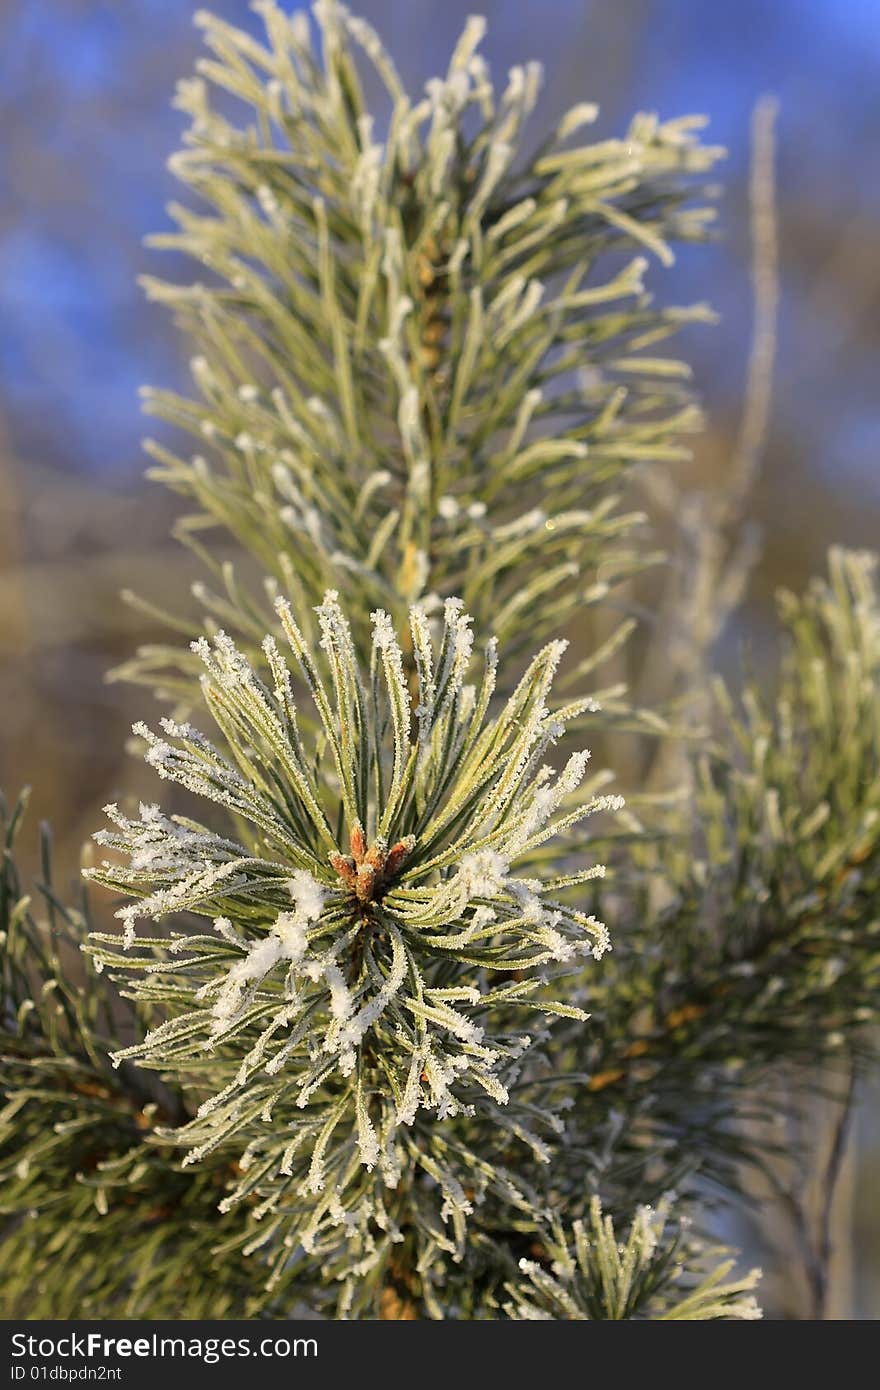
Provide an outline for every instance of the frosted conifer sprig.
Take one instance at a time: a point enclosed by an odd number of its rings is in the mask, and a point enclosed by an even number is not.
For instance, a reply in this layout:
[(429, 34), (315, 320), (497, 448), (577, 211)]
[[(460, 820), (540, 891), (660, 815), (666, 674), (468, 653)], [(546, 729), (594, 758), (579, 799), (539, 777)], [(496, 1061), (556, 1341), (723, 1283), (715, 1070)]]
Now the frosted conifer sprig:
[[(721, 151), (700, 142), (701, 119), (639, 115), (615, 138), (595, 138), (596, 107), (583, 101), (567, 112), (537, 154), (528, 127), (542, 84), (539, 64), (517, 65), (497, 88), (481, 48), (487, 23), (471, 16), (445, 70), (419, 93), (407, 93), (380, 36), (336, 0), (314, 3), (315, 23), (261, 0), (265, 35), (251, 35), (202, 10), (195, 16), (210, 51), (176, 93), (190, 126), (170, 166), (188, 195), (169, 209), (176, 229), (152, 240), (198, 265), (197, 283), (144, 282), (150, 297), (168, 306), (193, 340), (193, 397), (150, 389), (146, 408), (196, 438), (192, 454), (151, 440), (155, 476), (191, 502), (195, 515), (180, 530), (198, 548), (204, 518), (232, 533), (304, 612), (332, 585), (346, 598), (361, 652), (369, 645), (365, 613), (381, 604), (401, 623), (410, 603), (431, 594), (462, 594), (480, 626), (496, 632), (508, 650), (528, 650), (652, 558), (625, 540), (639, 518), (621, 503), (618, 484), (633, 465), (678, 459), (701, 417), (687, 390), (688, 366), (665, 353), (665, 342), (687, 323), (712, 318), (706, 305), (660, 308), (645, 286), (650, 258), (669, 265), (675, 243), (704, 237), (713, 194), (704, 184)], [(229, 631), (238, 595), (203, 591), (198, 599)], [(379, 80), (391, 106), (387, 128), (370, 112), (363, 89)], [(146, 681), (177, 654), (152, 650), (127, 669)]]
[[(119, 1054), (161, 1069), (210, 1078), (211, 1093), (180, 1136), (198, 1157), (282, 1106), (285, 1116), (274, 1144), (259, 1143), (265, 1170), (298, 1179), (305, 1193), (337, 1188), (352, 1160), (395, 1184), (407, 1150), (397, 1131), (412, 1127), (420, 1110), (446, 1117), (508, 1103), (510, 1083), (535, 1035), (524, 1027), (536, 1011), (585, 1020), (576, 1002), (555, 1001), (544, 989), (549, 977), (577, 970), (609, 945), (604, 926), (569, 902), (574, 888), (603, 872), (595, 865), (549, 880), (534, 876), (545, 840), (569, 832), (589, 815), (621, 803), (583, 787), (588, 755), (574, 752), (558, 772), (546, 761), (564, 726), (589, 700), (554, 714), (547, 703), (563, 642), (540, 650), (499, 712), (490, 714), (496, 667), (495, 643), (489, 643), (476, 681), (470, 621), (458, 600), (447, 601), (435, 636), (422, 609), (411, 610), (407, 660), (387, 614), (374, 612), (371, 668), (360, 669), (349, 626), (334, 592), (316, 610), (321, 647), (312, 655), (286, 602), (277, 610), (319, 734), (307, 754), (289, 666), (273, 638), (264, 641), (265, 681), (223, 633), (195, 644), (204, 666), (203, 696), (222, 735), (222, 750), (191, 726), (165, 721), (163, 738), (135, 726), (147, 742), (147, 761), (165, 778), (229, 811), (243, 832), (239, 841), (145, 806), (136, 821), (109, 807), (116, 828), (98, 833), (99, 842), (128, 856), (127, 866), (106, 862), (91, 876), (135, 898), (120, 910), (124, 938), (94, 937), (97, 959), (118, 969), (135, 943), (127, 973), (142, 977), (136, 993), (164, 1008), (167, 1017), (139, 1044)], [(212, 919), (209, 933), (174, 932), (162, 942), (136, 938), (134, 923), (181, 911)]]
[[(815, 577), (804, 594), (780, 593), (783, 657), (773, 696), (754, 682), (737, 695), (717, 681), (718, 738), (695, 756), (696, 799), (685, 836), (650, 849), (656, 860), (651, 874), (670, 896), (659, 913), (638, 881), (617, 875), (614, 907), (621, 944), (591, 985), (590, 1038), (554, 1032), (553, 1049), (561, 1072), (578, 1063), (590, 1075), (566, 1120), (567, 1145), (556, 1161), (570, 1164), (570, 1182), (580, 1181), (586, 1156), (600, 1150), (596, 1132), (608, 1128), (613, 1162), (598, 1177), (604, 1193), (649, 1189), (662, 1147), (665, 1185), (679, 1186), (698, 1163), (716, 1186), (742, 1192), (742, 1160), (765, 1164), (782, 1103), (799, 1108), (816, 1087), (816, 1077), (876, 1066), (875, 1024), (880, 982), (880, 698), (880, 590), (877, 555), (833, 547), (826, 577)], [(783, 1062), (788, 1068), (784, 1102), (774, 1081)]]
[[(89, 967), (71, 970), (71, 962), (88, 933), (88, 903), (66, 904), (52, 878), (51, 836), (45, 824), (40, 828), (42, 876), (25, 887), (14, 854), (27, 802), (27, 792), (9, 809), (0, 791), (0, 1125), (0, 1318), (170, 1317), (180, 1312), (182, 1296), (189, 1316), (221, 1317), (267, 1310), (267, 1300), (239, 1248), (217, 1252), (217, 1204), (231, 1184), (230, 1168), (222, 1157), (192, 1173), (182, 1173), (174, 1151), (156, 1137), (157, 1129), (179, 1121), (186, 1114), (179, 1090), (128, 1066), (113, 1071), (106, 1054), (121, 1038), (139, 1030), (139, 1022), (107, 980)], [(235, 1235), (241, 1245), (254, 1236), (244, 1208), (228, 1219), (227, 1242)]]
[(588, 1220), (574, 1222), (569, 1233), (555, 1223), (539, 1260), (523, 1258), (520, 1262), (521, 1282), (507, 1286), (511, 1297), (504, 1309), (511, 1318), (531, 1320), (760, 1320), (762, 1313), (752, 1292), (760, 1277), (759, 1269), (731, 1279), (734, 1263), (723, 1250), (709, 1247), (688, 1232), (687, 1218), (676, 1219), (671, 1199), (665, 1197), (656, 1208), (638, 1207), (625, 1239), (618, 1237), (612, 1217), (604, 1213), (599, 1196), (592, 1197)]

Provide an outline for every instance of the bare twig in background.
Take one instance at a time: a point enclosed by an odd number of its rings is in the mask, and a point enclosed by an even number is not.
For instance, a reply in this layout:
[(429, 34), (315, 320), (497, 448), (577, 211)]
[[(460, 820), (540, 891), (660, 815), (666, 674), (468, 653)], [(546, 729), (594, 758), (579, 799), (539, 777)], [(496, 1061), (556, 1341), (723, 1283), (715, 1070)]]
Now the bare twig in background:
[[(811, 1285), (812, 1304), (810, 1317), (823, 1320), (827, 1315), (829, 1275), (834, 1247), (832, 1224), (835, 1200), (852, 1130), (855, 1111), (856, 1069), (854, 1064), (849, 1065), (846, 1087), (832, 1131), (830, 1150), (820, 1185), (816, 1258), (813, 1263)], [(850, 1233), (847, 1229), (844, 1235), (848, 1237)]]
[[(851, 1225), (849, 1212), (841, 1213), (842, 1180), (849, 1152), (856, 1110), (857, 1069), (849, 1064), (840, 1097), (813, 1097), (805, 1108), (791, 1114), (787, 1144), (789, 1159), (763, 1164), (761, 1171), (784, 1219), (781, 1227), (774, 1223), (771, 1209), (769, 1226), (764, 1202), (760, 1229), (755, 1228), (758, 1243), (775, 1249), (780, 1257), (774, 1263), (783, 1274), (778, 1302), (792, 1316), (814, 1320), (834, 1318), (833, 1303), (848, 1308), (848, 1298), (834, 1297), (834, 1286), (841, 1276), (840, 1266), (849, 1256)], [(821, 1162), (821, 1134), (828, 1134), (827, 1157)], [(813, 1154), (812, 1172), (806, 1171), (800, 1160)], [(789, 1259), (784, 1258), (789, 1245)]]
[(762, 460), (769, 428), (778, 335), (779, 291), (779, 263), (775, 169), (775, 124), (779, 103), (769, 95), (758, 102), (752, 116), (749, 194), (753, 323), (741, 421), (728, 472), (721, 488), (707, 498), (692, 517), (695, 570), (686, 577), (686, 592), (692, 594), (693, 602), (686, 629), (696, 634), (698, 647), (693, 659), (704, 670), (709, 651), (741, 597), (758, 552), (754, 529), (743, 526), (745, 507)]
[[(751, 264), (753, 295), (752, 331), (741, 420), (727, 470), (720, 481), (688, 492), (658, 473), (644, 475), (655, 513), (667, 512), (667, 521), (677, 538), (671, 547), (676, 558), (657, 625), (656, 638), (644, 662), (642, 698), (650, 702), (686, 690), (693, 723), (701, 723), (706, 715), (706, 677), (711, 649), (743, 594), (758, 553), (756, 528), (745, 524), (744, 510), (762, 459), (769, 426), (778, 335), (779, 291), (779, 261), (775, 178), (775, 124), (779, 103), (770, 96), (761, 99), (753, 111), (749, 191)], [(688, 774), (673, 743), (660, 745), (651, 774), (652, 786), (667, 786)]]
[(779, 259), (775, 172), (775, 130), (779, 104), (775, 98), (766, 95), (757, 104), (753, 112), (749, 195), (752, 254), (753, 334), (748, 364), (744, 407), (733, 455), (731, 472), (724, 498), (727, 525), (738, 519), (760, 464), (768, 433), (777, 347), (779, 304)]

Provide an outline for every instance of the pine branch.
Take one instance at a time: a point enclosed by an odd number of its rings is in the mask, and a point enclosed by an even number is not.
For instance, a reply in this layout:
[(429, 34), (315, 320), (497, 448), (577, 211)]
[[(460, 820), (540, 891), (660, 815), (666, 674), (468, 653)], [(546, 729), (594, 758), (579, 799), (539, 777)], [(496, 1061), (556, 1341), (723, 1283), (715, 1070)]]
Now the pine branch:
[(180, 1093), (128, 1065), (114, 1072), (107, 1054), (137, 1023), (103, 978), (78, 963), (87, 928), (86, 906), (70, 908), (59, 901), (51, 885), (48, 834), (43, 830), (44, 879), (35, 889), (47, 920), (40, 924), (33, 899), (23, 893), (11, 850), (26, 802), (23, 797), (2, 824), (6, 841), (0, 886), (0, 964), (2, 971), (0, 1130), (0, 1244), (4, 1273), (0, 1305), (5, 1317), (107, 1317), (219, 1316), (262, 1307), (252, 1288), (252, 1270), (237, 1253), (217, 1259), (216, 1205), (232, 1178), (223, 1166), (206, 1167), (195, 1176), (182, 1173), (175, 1156), (157, 1137), (159, 1126), (179, 1123), (184, 1112)]
[[(761, 1116), (763, 1102), (779, 1104), (767, 1085), (779, 1065), (795, 1066), (803, 1096), (828, 1063), (862, 1068), (875, 1062), (869, 1025), (876, 1018), (880, 945), (874, 909), (880, 854), (878, 835), (878, 700), (880, 611), (875, 556), (833, 550), (828, 582), (815, 582), (802, 600), (784, 593), (779, 601), (789, 640), (778, 687), (769, 697), (749, 686), (739, 705), (718, 685), (718, 708), (725, 721), (712, 751), (698, 754), (701, 790), (686, 833), (625, 849), (644, 866), (628, 875), (608, 843), (601, 848), (618, 866), (592, 907), (616, 923), (616, 949), (582, 997), (594, 1020), (588, 1050), (573, 1036), (557, 1062), (560, 1071), (578, 1069), (586, 1077), (571, 1118), (572, 1165), (611, 1111), (628, 1116), (614, 1145), (620, 1164), (650, 1165), (661, 1142), (670, 1174), (660, 1184), (680, 1183), (681, 1166), (698, 1169), (739, 1193), (741, 1159), (763, 1160), (754, 1138), (737, 1125), (738, 1115)], [(652, 908), (660, 889), (667, 906)]]
[(709, 1247), (687, 1234), (687, 1223), (671, 1220), (669, 1200), (664, 1200), (655, 1212), (645, 1207), (638, 1210), (625, 1241), (620, 1241), (610, 1216), (604, 1215), (599, 1197), (592, 1198), (588, 1222), (575, 1221), (570, 1236), (555, 1226), (540, 1260), (524, 1260), (519, 1264), (526, 1279), (508, 1288), (512, 1299), (506, 1308), (510, 1316), (521, 1319), (558, 1320), (728, 1320), (761, 1318), (761, 1313), (751, 1293), (761, 1274), (757, 1269), (743, 1278), (729, 1279), (734, 1261), (724, 1260), (725, 1250)]
[[(587, 755), (575, 752), (558, 775), (543, 760), (565, 726), (545, 705), (563, 643), (540, 651), (495, 717), (486, 718), (497, 670), (494, 642), (486, 651), (479, 685), (467, 683), (474, 666), (469, 617), (450, 599), (440, 635), (433, 640), (424, 610), (412, 609), (409, 632), (417, 671), (416, 710), (411, 714), (402, 650), (386, 613), (376, 612), (369, 669), (360, 670), (350, 626), (332, 593), (317, 610), (322, 645), (312, 654), (285, 603), (278, 602), (283, 628), (322, 731), (323, 757), (306, 758), (287, 665), (271, 637), (264, 645), (264, 682), (225, 635), (196, 644), (206, 671), (202, 693), (223, 738), (219, 749), (194, 727), (166, 720), (161, 740), (144, 728), (148, 761), (161, 775), (232, 813), (240, 838), (143, 806), (138, 822), (108, 807), (116, 828), (96, 838), (129, 862), (105, 861), (90, 877), (135, 899), (119, 910), (124, 935), (92, 934), (94, 960), (127, 981), (142, 1004), (163, 1009), (163, 1020), (140, 1041), (116, 1054), (173, 1075), (203, 1098), (192, 1120), (173, 1133), (192, 1164), (219, 1150), (237, 1153), (243, 1177), (221, 1209), (255, 1198), (267, 1233), (310, 1252), (361, 1243), (360, 1273), (381, 1261), (415, 1219), (432, 1245), (462, 1256), (476, 1170), (497, 1196), (526, 1211), (535, 1201), (511, 1175), (516, 1159), (495, 1166), (492, 1148), (521, 1147), (545, 1162), (556, 1113), (510, 1097), (525, 1054), (541, 1049), (545, 1031), (525, 1032), (539, 1015), (586, 1020), (578, 1004), (558, 997), (559, 983), (585, 954), (600, 958), (608, 943), (602, 924), (568, 904), (569, 890), (602, 872), (597, 866), (545, 883), (531, 874), (534, 857), (549, 839), (620, 800), (577, 792), (586, 772)], [(212, 919), (213, 931), (137, 938), (135, 922), (185, 912)], [(423, 1194), (415, 1215), (410, 1193), (427, 1178), (435, 1186)]]
[[(648, 253), (668, 264), (674, 243), (702, 236), (711, 213), (698, 198), (719, 151), (697, 142), (698, 121), (637, 117), (622, 138), (582, 142), (596, 109), (575, 106), (536, 155), (528, 153), (527, 123), (541, 80), (536, 64), (513, 69), (506, 90), (496, 94), (479, 47), (485, 23), (470, 19), (444, 78), (428, 83), (423, 100), (407, 97), (377, 36), (343, 6), (323, 0), (314, 7), (322, 42), (316, 53), (305, 18), (262, 3), (265, 44), (202, 12), (197, 17), (213, 55), (178, 91), (178, 106), (192, 119), (184, 150), (171, 164), (201, 208), (172, 207), (179, 231), (153, 239), (207, 266), (211, 279), (187, 286), (147, 279), (148, 294), (169, 306), (198, 349), (192, 364), (197, 400), (150, 390), (147, 408), (198, 438), (200, 452), (190, 459), (152, 442), (153, 475), (195, 505), (179, 532), (212, 567), (200, 538), (218, 525), (231, 533), (294, 605), (308, 641), (316, 635), (308, 613), (331, 586), (343, 596), (361, 655), (370, 645), (363, 613), (385, 607), (400, 628), (411, 603), (461, 595), (481, 631), (494, 631), (512, 653), (546, 639), (644, 562), (626, 539), (642, 519), (620, 509), (619, 483), (632, 466), (684, 456), (683, 437), (700, 423), (686, 386), (689, 368), (654, 351), (683, 324), (711, 317), (705, 307), (657, 309), (643, 286)], [(271, 611), (214, 565), (221, 587), (198, 591), (208, 619), (255, 643), (274, 625)], [(358, 64), (374, 68), (387, 89), (391, 112), (381, 142), (361, 94)], [(144, 652), (125, 672), (152, 684), (177, 652)], [(249, 124), (235, 126), (226, 115), (231, 93)]]
[[(499, 94), (478, 51), (483, 21), (469, 20), (446, 75), (411, 100), (375, 33), (336, 2), (317, 0), (318, 52), (307, 20), (262, 0), (265, 42), (200, 13), (210, 56), (177, 95), (192, 124), (173, 166), (193, 197), (158, 243), (194, 257), (208, 278), (193, 286), (146, 282), (193, 340), (196, 399), (150, 391), (148, 408), (200, 441), (194, 458), (153, 442), (154, 474), (192, 506), (177, 528), (212, 576), (195, 590), (203, 621), (167, 614), (170, 628), (207, 632), (188, 649), (149, 648), (123, 670), (195, 712), (135, 728), (152, 769), (190, 800), (185, 812), (111, 807), (96, 880), (123, 897), (120, 933), (91, 932), (82, 988), (54, 933), (83, 946), (86, 920), (41, 887), (48, 926), (37, 923), (8, 855), (2, 877), (4, 1057), (18, 1088), (2, 1117), (0, 1163), (9, 1194), (3, 1242), (19, 1285), (33, 1260), (46, 1316), (288, 1312), (302, 1300), (331, 1317), (752, 1318), (751, 1277), (731, 1281), (722, 1254), (686, 1233), (687, 1211), (711, 1184), (741, 1193), (741, 1162), (768, 1159), (742, 1121), (762, 1109), (775, 1068), (868, 1060), (864, 1026), (876, 1013), (880, 607), (872, 558), (832, 551), (829, 583), (782, 602), (789, 649), (776, 694), (717, 692), (716, 730), (681, 730), (674, 709), (636, 711), (618, 683), (602, 693), (605, 729), (683, 743), (696, 795), (635, 796), (627, 809), (561, 740), (598, 728), (596, 675), (634, 629), (627, 616), (559, 682), (562, 628), (620, 602), (619, 586), (657, 560), (624, 496), (632, 469), (679, 460), (698, 421), (684, 366), (655, 347), (709, 311), (657, 308), (644, 288), (645, 252), (668, 264), (674, 244), (706, 234), (705, 178), (720, 152), (697, 141), (698, 122), (637, 117), (622, 139), (583, 140), (597, 112), (580, 104), (535, 153), (525, 132), (540, 82), (536, 67), (515, 68)], [(262, 591), (213, 554), (219, 528), (264, 578)], [(361, 94), (364, 64), (385, 84), (388, 112), (381, 129)], [(611, 816), (585, 852), (584, 823), (599, 810)]]

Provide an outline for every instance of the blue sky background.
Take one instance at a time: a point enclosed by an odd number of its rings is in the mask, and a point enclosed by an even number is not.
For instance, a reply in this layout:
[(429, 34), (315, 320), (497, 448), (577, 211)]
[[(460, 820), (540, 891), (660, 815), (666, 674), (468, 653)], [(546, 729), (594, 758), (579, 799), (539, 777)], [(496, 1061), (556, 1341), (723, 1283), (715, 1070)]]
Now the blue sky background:
[[(547, 77), (538, 128), (574, 99), (599, 99), (604, 129), (616, 131), (634, 108), (711, 114), (711, 138), (729, 146), (724, 244), (682, 257), (669, 292), (712, 300), (725, 316), (724, 328), (699, 335), (699, 383), (721, 410), (734, 405), (742, 381), (748, 326), (743, 190), (751, 106), (770, 90), (782, 101), (779, 174), (783, 208), (784, 308), (776, 417), (778, 429), (802, 438), (810, 472), (865, 491), (873, 509), (880, 506), (875, 460), (880, 412), (877, 390), (876, 277), (859, 284), (853, 266), (880, 218), (878, 64), (880, 53), (880, 5), (868, 0), (565, 0), (499, 0), (483, 6), (491, 23), (487, 50), (497, 75), (522, 58), (539, 57)], [(144, 380), (170, 382), (180, 374), (180, 348), (160, 316), (142, 304), (134, 275), (162, 259), (141, 249), (144, 235), (164, 225), (164, 205), (175, 189), (164, 165), (181, 125), (169, 102), (174, 79), (189, 72), (199, 44), (188, 0), (145, 0), (125, 5), (99, 0), (38, 0), (7, 7), (0, 61), (6, 153), (1, 169), (3, 215), (0, 224), (0, 296), (3, 406), (16, 453), (52, 457), (67, 469), (126, 479), (140, 470), (136, 386)], [(360, 9), (391, 40), (403, 75), (417, 88), (443, 60), (472, 4), (454, 0), (361, 0)], [(214, 9), (256, 28), (260, 23), (239, 0), (224, 0)]]

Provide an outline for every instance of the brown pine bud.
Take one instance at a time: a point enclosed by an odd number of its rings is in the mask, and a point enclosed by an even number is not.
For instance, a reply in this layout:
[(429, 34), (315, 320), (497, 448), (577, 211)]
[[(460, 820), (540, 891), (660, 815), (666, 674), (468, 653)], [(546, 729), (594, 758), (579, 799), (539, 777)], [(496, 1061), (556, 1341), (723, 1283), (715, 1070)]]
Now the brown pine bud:
[(354, 860), (347, 856), (338, 853), (334, 853), (329, 856), (330, 863), (347, 887), (354, 889), (356, 885), (356, 870)]
[(386, 878), (391, 878), (400, 868), (414, 848), (415, 840), (413, 836), (408, 836), (393, 845), (388, 854), (385, 866), (385, 872)]
[(385, 865), (387, 842), (380, 838), (369, 848), (364, 857), (364, 863), (374, 869), (377, 874), (383, 869)]
[(366, 903), (373, 901), (376, 876), (375, 870), (371, 865), (364, 863), (358, 868), (355, 883), (355, 892), (359, 902)]
[(350, 840), (351, 852), (354, 859), (355, 863), (359, 865), (363, 859), (366, 848), (365, 836), (363, 828), (359, 822), (355, 822), (350, 831)]

